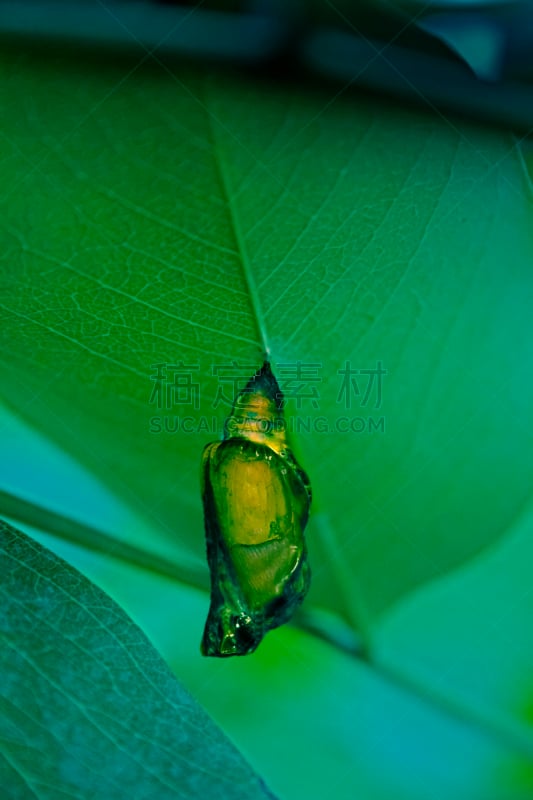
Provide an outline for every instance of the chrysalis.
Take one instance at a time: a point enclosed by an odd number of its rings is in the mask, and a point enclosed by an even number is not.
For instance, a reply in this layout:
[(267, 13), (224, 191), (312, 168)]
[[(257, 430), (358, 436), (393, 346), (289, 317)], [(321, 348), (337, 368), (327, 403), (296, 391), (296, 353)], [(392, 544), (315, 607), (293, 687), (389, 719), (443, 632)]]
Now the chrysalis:
[(202, 487), (208, 560), (211, 577), (211, 602), (201, 645), (202, 654), (208, 656), (246, 655), (254, 651), (268, 631), (288, 621), (309, 590), (310, 576), (304, 533), (311, 501), (310, 481), (288, 448), (282, 406), (283, 396), (269, 365), (266, 361), (235, 399), (232, 411), (225, 423), (224, 441), (208, 444), (204, 449), (202, 467)]

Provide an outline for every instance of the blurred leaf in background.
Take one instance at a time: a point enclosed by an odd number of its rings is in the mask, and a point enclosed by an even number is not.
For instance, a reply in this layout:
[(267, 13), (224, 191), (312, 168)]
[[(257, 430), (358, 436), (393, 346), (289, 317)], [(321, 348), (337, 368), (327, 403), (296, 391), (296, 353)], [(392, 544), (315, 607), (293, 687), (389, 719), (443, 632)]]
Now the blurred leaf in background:
[(533, 18), (531, 0), (455, 0), (426, 3), (415, 0), (367, 0), (357, 3), (344, 0), (204, 0), (198, 3), (160, 0), (0, 0), (0, 40), (12, 37), (23, 40), (97, 51), (102, 55), (131, 53), (146, 61), (153, 54), (191, 59), (205, 64), (227, 62), (270, 73), (334, 81), (341, 94), (354, 85), (445, 112), (453, 111), (514, 127), (524, 133), (533, 128)]

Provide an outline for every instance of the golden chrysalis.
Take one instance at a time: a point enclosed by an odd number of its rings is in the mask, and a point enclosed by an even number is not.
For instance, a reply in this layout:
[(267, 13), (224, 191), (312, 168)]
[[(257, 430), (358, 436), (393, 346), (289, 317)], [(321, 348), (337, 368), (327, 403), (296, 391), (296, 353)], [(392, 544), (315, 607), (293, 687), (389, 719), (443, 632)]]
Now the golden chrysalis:
[(208, 656), (244, 655), (254, 651), (268, 631), (288, 621), (309, 590), (310, 576), (304, 533), (311, 501), (311, 490), (308, 477), (298, 464), (287, 444), (281, 392), (269, 363), (265, 362), (235, 399), (231, 414), (226, 420), (223, 441), (209, 444), (204, 448), (202, 464), (202, 488), (208, 561), (211, 578), (211, 601), (201, 645), (202, 654)]

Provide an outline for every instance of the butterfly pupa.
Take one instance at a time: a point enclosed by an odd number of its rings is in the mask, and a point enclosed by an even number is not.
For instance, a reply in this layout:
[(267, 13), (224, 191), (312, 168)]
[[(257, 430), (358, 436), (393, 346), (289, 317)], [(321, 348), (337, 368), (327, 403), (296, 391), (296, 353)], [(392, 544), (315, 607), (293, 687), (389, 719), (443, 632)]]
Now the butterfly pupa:
[(210, 605), (200, 650), (206, 656), (246, 655), (254, 651), (268, 631), (288, 621), (307, 593), (311, 581), (304, 533), (311, 502), (310, 481), (287, 446), (283, 408), (283, 396), (269, 363), (265, 362), (235, 399), (231, 413), (225, 422), (223, 441), (209, 444), (204, 448), (202, 463), (202, 489), (208, 562), (211, 580)]

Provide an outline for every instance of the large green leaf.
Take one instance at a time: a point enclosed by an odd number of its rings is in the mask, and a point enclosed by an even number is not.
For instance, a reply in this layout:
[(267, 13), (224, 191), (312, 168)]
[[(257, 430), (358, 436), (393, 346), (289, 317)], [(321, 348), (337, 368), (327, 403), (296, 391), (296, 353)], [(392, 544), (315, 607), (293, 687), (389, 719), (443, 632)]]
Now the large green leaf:
[[(199, 563), (204, 549), (197, 473), (200, 450), (214, 433), (151, 433), (154, 363), (196, 365), (202, 405), (192, 416), (222, 419), (228, 408), (212, 408), (217, 388), (211, 367), (239, 362), (243, 373), (259, 365), (266, 346), (278, 373), (284, 363), (320, 364), (319, 408), (290, 401), (287, 407), (312, 425), (292, 438), (312, 479), (316, 503), (308, 537), (315, 576), (310, 602), (338, 611), (356, 626), (420, 583), (460, 563), (500, 536), (524, 503), (533, 472), (532, 448), (523, 446), (522, 417), (531, 405), (532, 386), (522, 370), (531, 352), (529, 324), (533, 230), (522, 167), (510, 136), (434, 116), (383, 107), (368, 99), (340, 98), (227, 76), (186, 75), (182, 69), (121, 63), (92, 69), (63, 57), (4, 56), (4, 182), (8, 201), (1, 223), (4, 260), (2, 367), (5, 398), (14, 409), (83, 462), (154, 521), (158, 531), (138, 545), (176, 560), (194, 556)], [(350, 410), (338, 401), (344, 363), (360, 369), (386, 368), (380, 409), (374, 393), (365, 407), (355, 395)], [(335, 432), (338, 417), (354, 418), (355, 433)], [(191, 407), (178, 404), (169, 414), (191, 414)], [(333, 430), (325, 434), (316, 428), (319, 415)], [(385, 433), (369, 426), (384, 417)]]
[(4, 522), (0, 520), (1, 602), (0, 777), (4, 798), (56, 798), (60, 796), (124, 798), (204, 798), (212, 795), (238, 799), (273, 797), (227, 739), (177, 681), (146, 638), (117, 605), (69, 565)]

